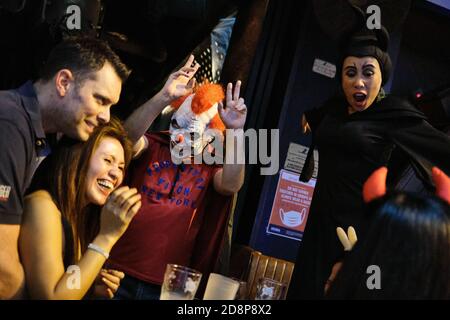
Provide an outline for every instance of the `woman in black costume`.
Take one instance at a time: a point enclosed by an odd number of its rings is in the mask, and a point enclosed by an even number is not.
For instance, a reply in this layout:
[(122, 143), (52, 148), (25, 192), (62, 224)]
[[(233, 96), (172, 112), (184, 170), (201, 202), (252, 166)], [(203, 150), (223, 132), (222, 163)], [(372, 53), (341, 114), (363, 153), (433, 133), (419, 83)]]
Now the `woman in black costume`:
[(430, 125), (423, 113), (418, 110), (405, 100), (391, 96), (384, 97), (382, 86), (388, 80), (391, 64), (387, 49), (389, 37), (385, 29), (368, 30), (365, 26), (358, 31), (352, 33), (342, 50), (341, 79), (345, 98), (335, 98), (329, 101), (322, 107), (305, 113), (303, 124), (311, 128), (314, 143), (320, 154), (318, 176), (308, 221), (299, 251), (293, 276), (288, 294), (288, 299), (315, 299), (323, 297), (325, 285), (333, 266), (342, 256), (343, 250), (336, 234), (336, 228), (354, 226), (358, 234), (364, 234), (365, 228), (361, 190), (364, 182), (374, 170), (382, 166), (388, 166), (393, 152), (401, 150), (408, 158), (415, 172), (425, 185), (432, 189), (431, 166), (438, 166), (448, 175), (450, 171), (450, 138)]

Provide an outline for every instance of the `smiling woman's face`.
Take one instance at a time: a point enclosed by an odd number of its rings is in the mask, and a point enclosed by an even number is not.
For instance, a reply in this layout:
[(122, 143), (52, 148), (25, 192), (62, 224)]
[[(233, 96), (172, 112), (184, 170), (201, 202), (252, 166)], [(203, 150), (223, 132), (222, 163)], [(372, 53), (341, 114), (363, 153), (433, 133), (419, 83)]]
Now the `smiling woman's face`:
[(359, 57), (349, 56), (344, 60), (342, 72), (342, 87), (347, 100), (349, 104), (349, 113), (359, 112), (364, 110), (371, 106), (377, 97), (381, 87), (382, 79), (381, 70), (378, 61), (373, 57)]
[(100, 205), (104, 205), (108, 196), (122, 183), (124, 175), (124, 168), (125, 164), (124, 155), (124, 149), (119, 141), (111, 137), (104, 137), (99, 144), (97, 148), (92, 155), (86, 179), (86, 196), (89, 203)]

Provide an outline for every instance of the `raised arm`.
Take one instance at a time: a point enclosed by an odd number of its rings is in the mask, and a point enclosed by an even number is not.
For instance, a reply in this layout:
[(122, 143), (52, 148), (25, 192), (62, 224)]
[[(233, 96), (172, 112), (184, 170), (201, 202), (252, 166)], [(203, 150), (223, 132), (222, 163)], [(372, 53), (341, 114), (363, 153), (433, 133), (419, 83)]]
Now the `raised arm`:
[[(224, 108), (223, 104), (219, 104), (219, 114), (227, 129), (227, 131), (234, 130), (243, 130), (246, 121), (247, 109), (243, 98), (240, 97), (240, 93), (241, 81), (237, 81), (234, 91), (231, 83), (227, 84), (226, 95), (226, 105)], [(223, 168), (217, 171), (214, 177), (214, 187), (217, 192), (226, 195), (231, 195), (239, 191), (243, 184), (245, 173), (245, 163), (224, 162)], [(245, 154), (243, 135), (235, 134), (237, 135), (227, 135), (227, 139), (232, 137), (233, 141), (226, 141), (227, 145), (227, 152), (231, 152), (230, 148), (233, 148), (234, 154), (237, 155), (236, 159), (242, 159)], [(243, 141), (237, 141), (241, 139)]]
[(200, 65), (196, 62), (193, 67), (194, 57), (192, 54), (183, 67), (170, 75), (164, 86), (157, 94), (134, 111), (126, 120), (124, 125), (128, 132), (131, 139), (134, 144), (138, 143), (139, 139), (143, 136), (153, 122), (163, 109), (174, 100), (192, 92), (195, 85), (195, 80), (194, 76)]

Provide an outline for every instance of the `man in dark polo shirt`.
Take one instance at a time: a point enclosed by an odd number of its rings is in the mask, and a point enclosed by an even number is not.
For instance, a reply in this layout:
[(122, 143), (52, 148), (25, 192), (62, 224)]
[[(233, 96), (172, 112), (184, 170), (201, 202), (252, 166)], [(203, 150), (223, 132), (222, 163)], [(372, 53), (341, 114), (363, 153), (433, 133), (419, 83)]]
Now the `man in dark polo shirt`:
[(17, 244), (23, 208), (23, 196), (40, 159), (50, 152), (49, 144), (45, 135), (62, 133), (76, 139), (86, 141), (97, 125), (109, 122), (110, 117), (109, 108), (119, 101), (122, 83), (129, 76), (129, 70), (105, 42), (90, 38), (72, 38), (61, 43), (52, 50), (37, 82), (28, 82), (16, 90), (0, 91), (0, 299), (21, 298), (24, 293), (24, 273), (20, 263)]

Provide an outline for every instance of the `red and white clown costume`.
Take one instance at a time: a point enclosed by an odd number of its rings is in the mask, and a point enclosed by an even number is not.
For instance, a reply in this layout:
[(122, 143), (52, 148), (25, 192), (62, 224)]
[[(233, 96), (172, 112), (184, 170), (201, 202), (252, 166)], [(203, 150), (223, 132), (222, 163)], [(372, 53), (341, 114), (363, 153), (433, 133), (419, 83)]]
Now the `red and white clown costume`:
[(223, 134), (225, 126), (218, 113), (218, 105), (225, 97), (224, 92), (221, 86), (216, 84), (204, 84), (196, 88), (194, 93), (185, 96), (178, 99), (171, 104), (171, 108), (176, 110), (172, 116), (169, 129), (172, 158), (175, 162), (201, 154), (208, 145), (208, 151), (212, 152), (211, 144), (218, 136), (223, 142)]
[[(202, 154), (207, 146), (218, 146), (212, 141), (218, 138), (223, 139), (223, 133), (226, 127), (219, 113), (220, 112), (231, 128), (237, 126), (233, 120), (238, 119), (240, 114), (245, 121), (245, 106), (239, 95), (239, 83), (233, 97), (231, 93), (231, 83), (227, 89), (227, 107), (222, 109), (221, 104), (225, 97), (224, 89), (218, 84), (204, 84), (196, 88), (195, 92), (184, 96), (174, 101), (171, 106), (175, 111), (172, 116), (169, 131), (146, 133), (145, 138), (147, 147), (131, 164), (128, 173), (128, 186), (139, 189), (142, 196), (142, 206), (124, 234), (111, 251), (109, 262), (110, 266), (125, 273), (129, 277), (147, 284), (161, 285), (166, 265), (172, 263), (188, 266), (200, 271), (206, 276), (226, 265), (229, 249), (228, 225), (232, 209), (232, 194), (224, 194), (217, 189), (216, 181), (237, 180), (243, 175), (240, 168), (236, 179), (224, 179), (225, 171), (235, 164), (221, 166), (195, 162), (196, 155)], [(237, 116), (230, 112), (238, 112)]]

